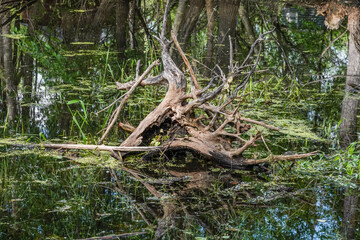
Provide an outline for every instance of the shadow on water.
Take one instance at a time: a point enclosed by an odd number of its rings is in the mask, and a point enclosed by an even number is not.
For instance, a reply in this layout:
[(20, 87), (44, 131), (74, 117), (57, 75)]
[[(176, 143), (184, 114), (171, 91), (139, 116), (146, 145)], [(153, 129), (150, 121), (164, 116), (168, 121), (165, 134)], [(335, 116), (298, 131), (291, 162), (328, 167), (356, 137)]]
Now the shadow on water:
[[(192, 156), (184, 156), (181, 162), (170, 156), (166, 159), (141, 161), (137, 158), (127, 161), (126, 167), (115, 162), (107, 155), (83, 157), (77, 153), (63, 153), (28, 151), (13, 149), (3, 149), (0, 159), (1, 163), (0, 176), (1, 209), (0, 216), (0, 239), (79, 239), (108, 236), (100, 239), (114, 239), (125, 237), (132, 239), (313, 239), (339, 239), (343, 231), (349, 240), (359, 237), (356, 224), (358, 192), (354, 190), (345, 189), (309, 176), (289, 176), (284, 180), (261, 169), (243, 170), (228, 170), (220, 168), (202, 160), (197, 160)], [(149, 185), (159, 195), (155, 196), (148, 190)]]

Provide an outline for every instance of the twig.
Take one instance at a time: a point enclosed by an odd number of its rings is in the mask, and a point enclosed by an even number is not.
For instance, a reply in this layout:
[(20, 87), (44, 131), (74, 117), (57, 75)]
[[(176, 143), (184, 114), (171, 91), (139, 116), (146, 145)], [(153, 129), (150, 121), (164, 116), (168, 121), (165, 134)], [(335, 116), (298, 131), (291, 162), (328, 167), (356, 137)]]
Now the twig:
[(244, 152), (246, 149), (255, 144), (256, 140), (258, 140), (262, 133), (261, 131), (258, 131), (254, 137), (250, 136), (250, 139), (246, 141), (244, 145), (240, 148), (231, 153), (231, 155), (232, 157), (237, 156)]
[(266, 124), (262, 122), (246, 118), (242, 117), (241, 116), (239, 120), (245, 121), (247, 122), (256, 124), (267, 128), (275, 130), (280, 131), (280, 129), (276, 127)]
[(331, 42), (323, 51), (318, 59), (319, 60), (321, 59), (333, 44), (340, 38), (349, 31), (348, 30), (347, 28), (346, 30), (337, 37), (331, 41)]
[(114, 101), (109, 105), (103, 109), (95, 113), (97, 115), (102, 112), (108, 109), (122, 99), (122, 98), (126, 95), (124, 94), (122, 95)]
[(305, 158), (316, 155), (319, 152), (315, 151), (313, 152), (312, 152), (304, 154), (284, 155), (270, 155), (266, 158), (260, 159), (247, 159), (242, 162), (242, 164), (247, 165), (254, 165), (263, 163), (267, 162), (276, 161), (281, 161), (294, 160), (298, 159)]
[(146, 70), (136, 81), (136, 82), (125, 95), (122, 101), (114, 113), (115, 113), (113, 118), (109, 124), (105, 132), (101, 138), (98, 143), (98, 145), (102, 144), (103, 140), (106, 138), (109, 133), (111, 129), (115, 123), (119, 115), (121, 110), (126, 102), (128, 100), (135, 89), (141, 82), (146, 76), (148, 74), (149, 74), (152, 68), (157, 65), (161, 63), (159, 62), (161, 61), (157, 60), (153, 62)]
[(192, 87), (192, 91), (193, 91), (194, 86), (197, 91), (198, 89), (199, 91), (200, 87), (197, 81), (196, 77), (190, 64), (187, 58), (181, 48), (179, 42), (178, 42), (176, 37), (173, 31), (171, 31), (171, 36), (173, 40), (175, 45), (179, 52), (182, 58), (190, 73), (192, 79), (191, 83)]
[(270, 154), (272, 154), (271, 150), (269, 148), (266, 143), (266, 142), (264, 138), (262, 134), (261, 137), (261, 138), (266, 148)]
[(230, 72), (233, 72), (233, 47), (232, 42), (230, 34), (229, 37), (230, 51)]
[(121, 238), (127, 238), (135, 236), (142, 235), (146, 234), (148, 232), (135, 232), (131, 233), (126, 233), (115, 235), (110, 235), (98, 237), (85, 238), (81, 239), (75, 239), (78, 240), (111, 240)]

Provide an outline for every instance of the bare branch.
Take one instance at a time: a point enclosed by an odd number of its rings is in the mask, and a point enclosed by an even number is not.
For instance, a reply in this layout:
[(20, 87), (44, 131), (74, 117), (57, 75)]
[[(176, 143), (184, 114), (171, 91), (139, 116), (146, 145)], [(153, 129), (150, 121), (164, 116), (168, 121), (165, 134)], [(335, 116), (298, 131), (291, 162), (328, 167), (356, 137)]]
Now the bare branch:
[(242, 121), (246, 121), (247, 122), (256, 124), (264, 127), (267, 128), (278, 131), (280, 131), (280, 129), (276, 127), (266, 124), (262, 122), (246, 118), (242, 117), (238, 118)]
[(320, 60), (325, 54), (333, 44), (345, 34), (348, 32), (348, 29), (347, 29), (337, 37), (331, 41), (331, 42), (323, 51), (320, 56), (318, 60)]
[(98, 143), (100, 145), (107, 136), (115, 123), (119, 115), (121, 110), (126, 102), (130, 97), (133, 92), (136, 88), (146, 76), (147, 75), (148, 75), (153, 67), (161, 63), (159, 62), (161, 61), (157, 60), (155, 61), (154, 61), (136, 81), (136, 82), (125, 95), (123, 99), (118, 107), (115, 111), (114, 113), (115, 113), (113, 118), (109, 124), (105, 132), (101, 138)]
[(129, 132), (133, 132), (136, 128), (128, 123), (125, 123), (119, 122), (118, 126), (125, 131)]
[(230, 34), (229, 36), (230, 52), (230, 67), (229, 65), (230, 69), (230, 72), (233, 72), (233, 67), (234, 69), (233, 62), (233, 47), (232, 42)]
[[(160, 74), (156, 76), (152, 76), (145, 79), (139, 84), (142, 86), (153, 85), (162, 84), (162, 82), (165, 82), (165, 78), (163, 77), (163, 73)], [(129, 82), (123, 83), (116, 82), (117, 88), (119, 90), (127, 90), (131, 88), (136, 82), (136, 80), (134, 80)]]
[(161, 35), (160, 37), (161, 41), (165, 40), (165, 36), (167, 21), (168, 14), (170, 6), (170, 4), (171, 0), (167, 0), (166, 6), (163, 19), (163, 23), (162, 28)]
[(254, 137), (250, 136), (250, 139), (246, 141), (244, 145), (240, 148), (234, 151), (230, 154), (232, 157), (242, 154), (246, 149), (255, 144), (256, 141), (261, 137), (261, 133), (263, 132), (259, 131), (258, 131)]
[(93, 145), (73, 144), (38, 144), (34, 145), (21, 145), (19, 146), (28, 147), (42, 147), (47, 148), (64, 149), (85, 150), (110, 151), (109, 152), (113, 151), (126, 152), (144, 152), (156, 150), (161, 149), (158, 147), (142, 147), (144, 146), (138, 147), (121, 147), (115, 146), (97, 145)]
[(291, 160), (295, 160), (310, 157), (315, 155), (319, 152), (315, 151), (313, 152), (312, 152), (304, 154), (284, 155), (270, 155), (266, 158), (260, 159), (247, 159), (243, 161), (243, 164), (246, 165), (254, 165), (263, 163), (267, 162), (286, 161)]
[(171, 35), (175, 45), (177, 48), (182, 58), (190, 73), (192, 81), (191, 82), (191, 90), (196, 96), (195, 90), (199, 90), (200, 88), (200, 87), (197, 81), (196, 77), (190, 64), (187, 58), (181, 48), (173, 31), (171, 31)]

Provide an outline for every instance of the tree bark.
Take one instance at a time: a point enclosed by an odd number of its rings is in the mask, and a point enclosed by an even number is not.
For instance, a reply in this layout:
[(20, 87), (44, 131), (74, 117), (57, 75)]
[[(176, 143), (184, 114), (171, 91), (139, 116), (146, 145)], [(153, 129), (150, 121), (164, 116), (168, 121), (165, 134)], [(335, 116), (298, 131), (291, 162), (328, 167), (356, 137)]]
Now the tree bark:
[(347, 239), (355, 239), (357, 227), (358, 212), (358, 205), (359, 199), (358, 190), (356, 189), (349, 189), (349, 187), (347, 187), (345, 191), (344, 203), (343, 210), (343, 215), (342, 228), (343, 236)]
[[(2, 112), (6, 112), (6, 107), (5, 102), (4, 100), (6, 99), (5, 86), (5, 82), (3, 78), (0, 78), (0, 97), (1, 99), (0, 104), (0, 108)], [(4, 74), (3, 73), (4, 68), (3, 57), (3, 46), (2, 27), (0, 27), (0, 75)], [(2, 24), (3, 20), (0, 16), (0, 21)]]
[[(3, 35), (2, 30), (2, 29), (0, 26), (0, 70), (1, 68), (0, 72), (2, 70), (3, 66), (3, 53), (4, 55), (3, 50), (3, 38), (2, 33)], [(2, 22), (2, 20), (0, 17), (0, 21)]]
[(25, 54), (23, 57), (23, 67), (22, 71), (23, 79), (23, 88), (22, 86), (23, 97), (21, 105), (25, 104), (25, 106), (22, 106), (21, 109), (22, 121), (24, 125), (28, 124), (30, 116), (30, 105), (29, 105), (32, 101), (32, 87), (34, 66), (33, 62), (34, 60), (30, 54)]
[(116, 31), (115, 35), (119, 61), (124, 61), (126, 45), (126, 35), (128, 22), (129, 8), (129, 0), (119, 0), (116, 5)]
[(178, 32), (179, 30), (185, 14), (184, 15), (186, 8), (186, 4), (187, 0), (179, 0), (179, 2), (175, 18), (173, 26), (173, 31), (176, 36), (178, 35)]
[(215, 11), (214, 4), (213, 0), (207, 0), (205, 1), (206, 7), (206, 13), (208, 22), (207, 25), (207, 50), (206, 55), (205, 64), (208, 68), (204, 70), (204, 76), (209, 77), (211, 73), (210, 68), (214, 67), (213, 66), (213, 44), (214, 40), (215, 20)]
[(204, 0), (191, 0), (188, 6), (187, 6), (185, 14), (183, 16), (178, 32), (177, 37), (181, 45), (182, 44), (188, 45), (191, 35), (193, 32), (195, 28), (196, 24), (203, 9), (205, 4)]
[(239, 8), (239, 13), (242, 23), (244, 26), (246, 31), (246, 35), (248, 38), (248, 43), (251, 45), (256, 39), (255, 34), (253, 28), (253, 27), (249, 18), (249, 15), (247, 11), (246, 7), (243, 2), (241, 2)]
[(222, 68), (225, 73), (229, 72), (226, 68), (229, 64), (230, 53), (230, 49), (229, 36), (234, 38), (236, 30), (237, 21), (237, 17), (240, 0), (223, 0), (219, 2), (219, 22), (218, 33), (218, 45), (216, 61), (218, 65)]
[(135, 18), (136, 4), (136, 0), (132, 0), (130, 3), (129, 12), (129, 29), (130, 45), (130, 49), (135, 49), (136, 47), (135, 29)]
[[(7, 111), (8, 119), (9, 123), (11, 123), (15, 121), (16, 115), (17, 88), (16, 81), (14, 74), (14, 66), (12, 56), (12, 42), (10, 38), (5, 36), (3, 36), (3, 42), (4, 64), (5, 75), (6, 93)], [(10, 34), (10, 24), (6, 24), (3, 28), (3, 34)]]
[(342, 105), (341, 117), (342, 121), (339, 128), (340, 142), (341, 147), (345, 149), (352, 142), (356, 141), (357, 137), (357, 117), (359, 101), (360, 76), (360, 49), (357, 49), (356, 44), (360, 36), (360, 23), (359, 25), (360, 10), (357, 8), (351, 8), (348, 14), (348, 28), (350, 32), (348, 59), (347, 70), (347, 74), (345, 88), (345, 93)]

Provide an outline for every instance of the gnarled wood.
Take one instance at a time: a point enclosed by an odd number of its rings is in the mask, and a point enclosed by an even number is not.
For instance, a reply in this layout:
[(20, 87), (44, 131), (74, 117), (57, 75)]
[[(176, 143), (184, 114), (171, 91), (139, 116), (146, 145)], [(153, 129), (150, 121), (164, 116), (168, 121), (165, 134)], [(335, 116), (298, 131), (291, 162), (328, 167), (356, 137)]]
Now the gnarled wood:
[[(231, 102), (242, 97), (237, 94), (244, 87), (259, 62), (260, 53), (253, 64), (249, 64), (250, 57), (254, 52), (255, 47), (261, 44), (265, 35), (273, 31), (262, 34), (253, 43), (249, 54), (243, 63), (239, 66), (230, 59), (229, 73), (227, 77), (219, 67), (219, 76), (215, 73), (208, 85), (203, 88), (198, 84), (192, 69), (174, 35), (172, 37), (192, 77), (188, 81), (182, 72), (175, 64), (169, 53), (170, 41), (165, 38), (164, 28), (159, 39), (162, 49), (162, 62), (164, 70), (160, 75), (140, 81), (118, 84), (118, 89), (133, 89), (136, 83), (142, 86), (167, 82), (168, 90), (162, 102), (150, 113), (145, 117), (126, 140), (122, 143), (120, 147), (133, 147), (149, 143), (151, 139), (161, 132), (168, 136), (169, 140), (162, 142), (162, 150), (156, 149), (155, 151), (170, 151), (184, 150), (194, 152), (223, 166), (235, 168), (272, 161), (282, 161), (287, 159), (291, 160), (314, 155), (313, 153), (303, 155), (281, 156), (270, 155), (264, 159), (247, 159), (242, 156), (243, 152), (255, 145), (257, 141), (265, 142), (262, 133), (258, 131), (248, 137), (242, 136), (252, 128), (252, 124), (258, 125), (274, 130), (279, 130), (277, 127), (258, 121), (243, 117), (236, 107), (232, 107)], [(248, 74), (235, 84), (234, 78), (240, 76), (240, 70), (248, 66), (251, 68)], [(220, 97), (226, 99), (225, 104), (215, 106), (210, 101)], [(231, 95), (224, 95), (222, 91), (230, 89), (233, 84)], [(191, 85), (190, 93), (187, 92), (187, 84)], [(166, 27), (166, 14), (162, 25)], [(197, 111), (203, 111), (204, 115), (198, 115)], [(233, 128), (233, 132), (228, 132), (227, 128)], [(169, 1), (165, 12), (168, 13)]]

